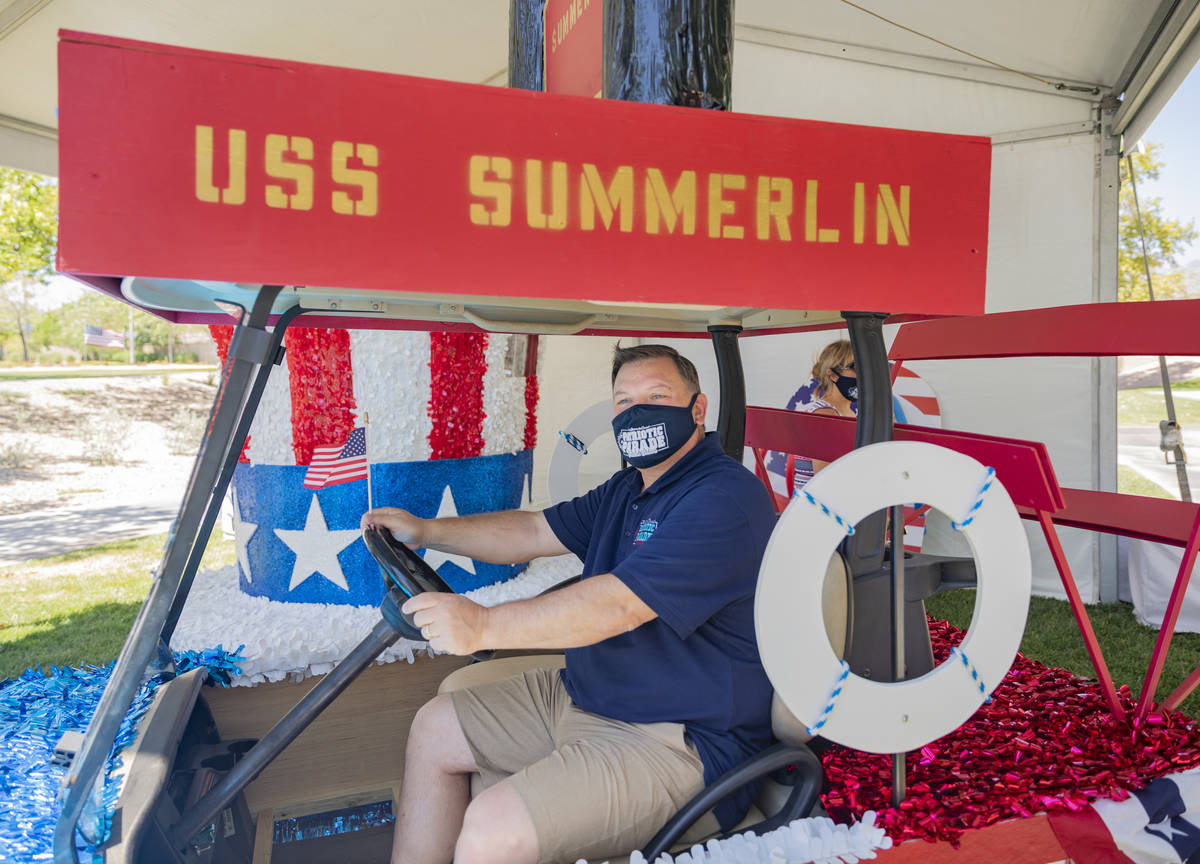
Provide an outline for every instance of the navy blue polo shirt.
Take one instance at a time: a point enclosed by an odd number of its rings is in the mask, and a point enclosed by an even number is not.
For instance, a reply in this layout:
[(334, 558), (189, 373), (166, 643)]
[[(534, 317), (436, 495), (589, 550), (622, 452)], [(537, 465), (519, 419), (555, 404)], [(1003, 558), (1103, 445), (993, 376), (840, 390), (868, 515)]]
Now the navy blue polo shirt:
[[(754, 475), (720, 449), (716, 433), (710, 433), (645, 491), (637, 468), (624, 469), (591, 492), (543, 511), (557, 539), (584, 561), (583, 577), (612, 572), (659, 616), (652, 621), (593, 645), (567, 650), (563, 680), (569, 696), (584, 710), (628, 722), (682, 722), (702, 761), (706, 785), (770, 743), (770, 706), (772, 690), (762, 666), (755, 638), (753, 600), (761, 558), (776, 520), (767, 491)], [(751, 805), (755, 789), (745, 788), (715, 808), (723, 830), (733, 826)]]

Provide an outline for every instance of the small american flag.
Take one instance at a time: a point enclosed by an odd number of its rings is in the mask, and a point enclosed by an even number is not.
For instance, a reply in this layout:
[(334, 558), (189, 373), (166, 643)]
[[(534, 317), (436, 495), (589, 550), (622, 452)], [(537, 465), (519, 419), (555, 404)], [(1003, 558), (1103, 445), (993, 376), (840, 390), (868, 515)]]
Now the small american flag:
[(368, 462), (366, 452), (366, 442), (365, 427), (358, 427), (351, 432), (343, 446), (316, 447), (303, 483), (304, 488), (319, 489), (332, 485), (368, 478)]
[(92, 325), (84, 325), (84, 344), (104, 348), (125, 348), (125, 343), (124, 335), (113, 330)]

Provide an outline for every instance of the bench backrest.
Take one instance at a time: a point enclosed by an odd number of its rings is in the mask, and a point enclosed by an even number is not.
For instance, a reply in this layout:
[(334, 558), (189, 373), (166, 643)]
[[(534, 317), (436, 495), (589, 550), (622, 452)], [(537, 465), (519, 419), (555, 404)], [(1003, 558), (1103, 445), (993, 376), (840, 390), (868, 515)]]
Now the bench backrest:
[(1134, 303), (1105, 303), (1026, 310), (980, 316), (945, 318), (907, 323), (900, 327), (888, 355), (893, 361), (1051, 356), (1200, 355), (1200, 299)]
[[(1066, 504), (1043, 443), (901, 424), (895, 424), (894, 440), (926, 442), (961, 452), (994, 469), (1017, 506), (1053, 514)], [(746, 446), (796, 454), (825, 461), (831, 461), (852, 450), (854, 445), (855, 419), (751, 406), (746, 409)]]

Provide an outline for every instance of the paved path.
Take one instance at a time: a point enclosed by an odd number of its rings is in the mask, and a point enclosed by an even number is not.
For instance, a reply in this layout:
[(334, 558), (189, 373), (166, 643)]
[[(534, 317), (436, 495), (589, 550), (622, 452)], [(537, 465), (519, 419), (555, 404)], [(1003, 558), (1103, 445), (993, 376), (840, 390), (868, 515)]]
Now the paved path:
[[(1164, 454), (1159, 448), (1160, 435), (1156, 427), (1118, 427), (1118, 463), (1127, 466), (1168, 491), (1174, 498), (1179, 498), (1179, 486), (1176, 466), (1165, 464)], [(1193, 501), (1200, 497), (1200, 430), (1184, 428), (1183, 433), (1184, 446), (1190, 459), (1187, 474), (1193, 494)]]
[(182, 496), (182, 492), (172, 497), (165, 495), (158, 499), (98, 508), (78, 505), (0, 517), (0, 566), (15, 564), (29, 559), (47, 557), (107, 542), (167, 532), (178, 511)]

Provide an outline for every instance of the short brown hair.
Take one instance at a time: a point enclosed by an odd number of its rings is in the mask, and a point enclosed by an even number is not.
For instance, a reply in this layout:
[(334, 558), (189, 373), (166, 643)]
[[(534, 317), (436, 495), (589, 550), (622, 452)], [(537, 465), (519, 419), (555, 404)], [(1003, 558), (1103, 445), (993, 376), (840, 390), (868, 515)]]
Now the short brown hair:
[(833, 385), (829, 372), (840, 370), (854, 360), (850, 340), (842, 339), (830, 343), (824, 347), (818, 356), (812, 369), (812, 377), (818, 381), (817, 396), (824, 396)]
[(657, 344), (623, 347), (618, 343), (614, 348), (612, 370), (612, 381), (613, 385), (621, 367), (628, 363), (658, 358), (668, 358), (674, 363), (689, 392), (698, 393), (700, 389), (698, 373), (693, 363), (670, 346)]

